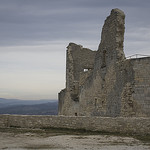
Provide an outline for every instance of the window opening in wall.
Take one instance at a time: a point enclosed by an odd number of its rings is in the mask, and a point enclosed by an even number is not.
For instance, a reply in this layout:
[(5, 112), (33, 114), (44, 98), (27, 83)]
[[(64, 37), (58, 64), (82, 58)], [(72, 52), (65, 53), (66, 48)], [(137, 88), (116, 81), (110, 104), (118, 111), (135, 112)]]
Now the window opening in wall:
[(89, 71), (89, 69), (84, 69), (84, 73), (85, 72)]
[(86, 72), (90, 70), (92, 70), (92, 68), (84, 68), (84, 72)]
[(75, 113), (75, 116), (77, 116), (77, 113)]

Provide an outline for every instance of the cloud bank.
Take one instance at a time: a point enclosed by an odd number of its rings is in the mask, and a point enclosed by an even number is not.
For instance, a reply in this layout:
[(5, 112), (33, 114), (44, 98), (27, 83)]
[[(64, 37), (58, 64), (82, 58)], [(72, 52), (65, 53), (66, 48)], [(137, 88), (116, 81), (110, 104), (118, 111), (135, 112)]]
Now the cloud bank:
[(138, 0), (131, 1), (131, 0), (81, 0), (0, 0), (0, 75), (0, 97), (10, 98), (33, 99), (57, 99), (57, 94), (65, 85), (65, 51), (69, 42), (75, 42), (91, 49), (96, 50), (100, 41), (101, 30), (104, 23), (104, 21), (109, 14), (112, 8), (117, 8), (122, 9), (126, 15), (126, 25), (124, 48), (127, 56), (137, 53), (150, 55), (150, 23), (149, 16), (150, 0), (143, 0), (145, 1)]

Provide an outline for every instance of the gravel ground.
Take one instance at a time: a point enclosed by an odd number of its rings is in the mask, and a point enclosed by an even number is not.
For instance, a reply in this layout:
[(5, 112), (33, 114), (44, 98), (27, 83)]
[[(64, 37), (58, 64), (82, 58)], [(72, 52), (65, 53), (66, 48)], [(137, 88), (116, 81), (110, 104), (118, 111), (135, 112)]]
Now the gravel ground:
[(0, 150), (150, 150), (150, 144), (148, 143), (142, 143), (144, 142), (138, 140), (131, 137), (124, 137), (109, 135), (86, 135), (82, 134), (78, 135), (65, 135), (61, 133), (61, 134), (54, 132), (46, 133), (48, 132), (41, 132), (37, 130), (36, 132), (27, 131), (23, 132), (16, 132), (8, 130), (6, 131), (0, 131)]

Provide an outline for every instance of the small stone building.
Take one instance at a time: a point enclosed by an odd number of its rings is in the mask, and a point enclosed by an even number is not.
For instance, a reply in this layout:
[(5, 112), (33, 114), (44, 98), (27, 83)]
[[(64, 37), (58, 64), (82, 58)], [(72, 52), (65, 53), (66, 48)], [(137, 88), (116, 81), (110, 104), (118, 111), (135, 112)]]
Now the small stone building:
[(70, 43), (67, 48), (66, 75), (66, 88), (59, 93), (59, 115), (74, 116), (105, 116), (113, 117), (124, 116), (128, 117), (132, 116), (139, 117), (150, 117), (150, 57), (139, 58), (131, 59), (126, 59), (123, 49), (124, 36), (125, 26), (124, 28), (125, 13), (118, 9), (113, 9), (110, 14), (105, 21), (104, 25), (102, 29), (101, 37), (101, 41), (97, 51), (93, 51), (76, 44)]

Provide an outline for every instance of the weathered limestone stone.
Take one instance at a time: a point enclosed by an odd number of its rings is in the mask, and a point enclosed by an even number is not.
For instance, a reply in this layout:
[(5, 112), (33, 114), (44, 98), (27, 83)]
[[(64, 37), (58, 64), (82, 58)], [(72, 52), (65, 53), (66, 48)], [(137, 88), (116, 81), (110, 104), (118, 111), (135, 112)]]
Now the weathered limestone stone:
[[(86, 79), (90, 76), (91, 72), (93, 69), (96, 52), (86, 48), (84, 48), (80, 45), (74, 44), (75, 43), (70, 43), (67, 48), (67, 54), (66, 77), (66, 89), (62, 90), (59, 94), (59, 114), (63, 114), (62, 113), (66, 115), (69, 113), (71, 115), (78, 115), (79, 107), (79, 96), (80, 90)], [(87, 70), (89, 71), (86, 71)]]
[(137, 117), (139, 118), (133, 117), (118, 117), (114, 118), (110, 117), (87, 117), (81, 116), (83, 117), (77, 116), (79, 117), (71, 116), (54, 116), (32, 115), (0, 115), (0, 128), (18, 127), (19, 128), (56, 128), (81, 129), (94, 131), (111, 132), (115, 132), (129, 134), (148, 135), (150, 134), (150, 127), (149, 129), (150, 123), (150, 119), (149, 117), (143, 118), (145, 117)]
[(71, 42), (67, 48), (67, 53), (66, 76), (66, 88), (59, 93), (59, 115), (76, 116), (103, 116), (116, 117), (120, 116), (131, 117), (135, 116), (142, 117), (150, 117), (150, 58), (130, 59), (126, 59), (123, 49), (124, 35), (125, 28), (124, 25), (125, 21), (125, 16), (124, 12), (118, 9), (113, 9), (110, 14), (106, 19), (102, 30), (101, 37), (101, 41), (97, 51), (93, 51), (86, 49), (79, 45), (72, 43)]

